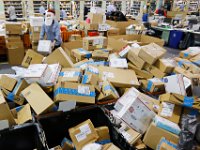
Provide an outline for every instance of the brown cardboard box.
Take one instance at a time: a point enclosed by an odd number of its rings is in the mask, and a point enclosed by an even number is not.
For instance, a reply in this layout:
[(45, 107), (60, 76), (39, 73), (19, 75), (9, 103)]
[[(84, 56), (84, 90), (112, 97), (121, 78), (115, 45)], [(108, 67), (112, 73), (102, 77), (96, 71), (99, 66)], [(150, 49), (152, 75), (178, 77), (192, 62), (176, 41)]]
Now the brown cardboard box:
[(27, 67), (31, 64), (41, 64), (44, 57), (44, 56), (30, 49), (26, 52), (26, 54), (23, 60), (21, 65), (24, 67)]
[(7, 89), (8, 91), (12, 91), (14, 88), (17, 82), (17, 80), (13, 78), (11, 78), (5, 75), (2, 75), (0, 79), (0, 86), (3, 88)]
[(141, 58), (148, 63), (152, 65), (153, 64), (160, 58), (164, 56), (166, 52), (166, 50), (162, 47), (161, 47), (158, 45), (154, 43), (151, 43), (151, 44), (144, 46), (142, 46), (141, 50), (139, 52), (139, 57)]
[(32, 32), (30, 35), (30, 40), (36, 42), (40, 40), (40, 33), (36, 32)]
[(65, 81), (71, 82), (75, 82), (79, 83), (80, 81), (80, 79), (82, 72), (80, 68), (63, 68), (60, 73), (58, 79), (59, 82), (67, 82)]
[(120, 31), (120, 29), (118, 28), (111, 27), (107, 32), (107, 36), (115, 36), (119, 35)]
[(94, 129), (96, 130), (96, 131), (98, 135), (99, 136), (98, 141), (110, 140), (110, 136), (109, 129), (107, 126), (102, 126)]
[(95, 13), (90, 13), (92, 12), (88, 13), (88, 18), (90, 18), (90, 22), (93, 23), (99, 24), (103, 23), (103, 20), (105, 16), (105, 14)]
[(85, 73), (85, 74), (82, 78), (82, 84), (88, 84), (93, 85), (98, 92), (101, 92), (101, 90), (99, 78), (96, 74), (89, 74)]
[(16, 35), (9, 35), (6, 40), (8, 41), (6, 42), (22, 42), (21, 37), (22, 36)]
[(71, 51), (71, 55), (75, 57), (77, 61), (80, 61), (85, 59), (88, 58), (88, 59), (92, 57), (92, 53), (91, 52), (86, 50), (82, 48), (77, 48), (79, 49), (72, 49)]
[[(73, 100), (77, 102), (83, 103), (87, 103), (94, 104), (95, 102), (95, 91), (94, 86), (90, 85), (78, 84), (79, 83), (65, 82), (61, 82), (63, 83), (58, 83), (55, 87), (55, 92), (54, 90), (55, 95), (54, 98), (56, 102), (71, 100)], [(62, 92), (66, 89), (72, 89), (72, 91), (68, 90), (70, 91)]]
[(119, 148), (112, 143), (108, 143), (110, 144), (106, 144), (104, 145), (102, 150), (121, 150)]
[(156, 78), (152, 78), (154, 79), (148, 79), (147, 81), (145, 80), (142, 81), (144, 88), (148, 91), (153, 93), (156, 92), (165, 92), (165, 86), (164, 82), (163, 82), (160, 80)]
[(98, 24), (96, 23), (89, 23), (91, 24), (85, 23), (85, 25), (84, 25), (86, 30), (98, 30)]
[(157, 146), (157, 149), (155, 150), (177, 150), (176, 146), (177, 148), (177, 144), (174, 143), (165, 139), (166, 138), (162, 138)]
[(5, 42), (5, 36), (1, 35), (0, 36), (0, 44), (5, 44), (6, 40)]
[(166, 59), (159, 59), (155, 64), (156, 67), (160, 70), (165, 73), (172, 73), (175, 67), (172, 63), (172, 60)]
[(138, 75), (145, 78), (146, 79), (148, 79), (153, 78), (153, 74), (150, 73), (144, 70), (138, 69), (137, 67), (130, 63), (128, 63), (128, 67), (129, 69), (133, 69), (137, 75)]
[(16, 123), (13, 116), (7, 103), (1, 90), (0, 91), (0, 120), (8, 120), (10, 125), (15, 125)]
[(84, 37), (83, 40), (83, 49), (87, 50), (92, 51), (98, 48), (106, 48), (108, 43), (107, 38), (102, 36), (96, 36), (94, 37)]
[(200, 54), (200, 48), (198, 47), (189, 47), (188, 49), (180, 52), (180, 57), (182, 58), (189, 59), (199, 54)]
[(90, 60), (87, 59), (85, 59), (79, 62), (74, 64), (75, 69), (76, 68), (80, 68), (84, 70), (87, 66), (88, 65), (92, 65), (90, 64), (94, 63), (93, 59), (88, 59)]
[(12, 35), (18, 35), (22, 34), (22, 23), (18, 22), (6, 22), (5, 27), (6, 25), (6, 33)]
[(175, 143), (178, 143), (179, 137), (176, 135), (160, 128), (156, 127), (154, 123), (151, 123), (151, 124), (146, 133), (144, 137), (143, 142), (149, 147), (153, 149), (156, 149), (157, 146), (160, 141), (161, 138), (164, 137)]
[(113, 52), (117, 52), (121, 50), (122, 49), (127, 46), (127, 43), (122, 41), (117, 40), (111, 37), (115, 37), (116, 36), (111, 36), (109, 37), (108, 38), (108, 46), (112, 48), (113, 50)]
[(89, 119), (85, 121), (78, 125), (74, 127), (69, 129), (69, 134), (77, 150), (81, 150), (83, 147), (84, 146), (87, 144), (95, 142), (99, 137), (94, 127), (94, 126), (90, 120)]
[(117, 91), (112, 85), (110, 82), (106, 81), (103, 82), (102, 91), (106, 98), (108, 95), (110, 98), (111, 99), (118, 99), (119, 97), (119, 95)]
[(80, 34), (72, 34), (70, 37), (69, 41), (71, 41), (82, 40), (82, 38)]
[(32, 27), (31, 25), (30, 29), (31, 33), (40, 33), (42, 27), (38, 26)]
[(58, 63), (63, 67), (73, 67), (73, 63), (70, 58), (61, 47), (57, 49), (49, 55), (48, 55), (44, 61), (45, 63), (49, 64), (53, 64)]
[[(59, 146), (56, 146), (56, 147), (49, 149), (52, 150), (65, 150), (67, 149), (63, 149)], [(69, 150), (70, 150), (70, 149), (69, 148)]]
[(146, 150), (147, 148), (145, 144), (143, 143), (141, 139), (139, 139), (134, 146), (137, 150)]
[(62, 149), (60, 150), (74, 150), (75, 146), (74, 148), (74, 145), (71, 140), (70, 140), (66, 138), (64, 138), (61, 143), (61, 145)]
[(113, 27), (118, 28), (119, 28), (119, 34), (122, 35), (126, 34), (126, 27), (127, 27), (132, 24), (136, 24), (139, 22), (134, 20), (122, 21), (117, 22), (115, 21), (108, 20), (105, 22)]
[(182, 107), (174, 104), (173, 103), (165, 102), (163, 101), (165, 100), (161, 100), (164, 102), (161, 103), (158, 115), (167, 119), (177, 124), (179, 123), (182, 110)]
[(157, 78), (162, 78), (166, 76), (166, 73), (163, 73), (162, 71), (155, 67), (146, 63), (144, 67), (145, 70), (149, 72)]
[(145, 63), (145, 61), (138, 56), (140, 49), (141, 48), (134, 48), (130, 50), (129, 51), (127, 57), (128, 60), (136, 66), (139, 68), (137, 69), (142, 69), (144, 67)]
[(18, 125), (26, 123), (28, 121), (32, 120), (33, 118), (32, 119), (31, 109), (29, 104), (27, 104), (24, 106), (23, 107), (18, 113), (17, 111), (17, 123)]
[(25, 51), (24, 48), (11, 48), (13, 49), (8, 49), (8, 63), (13, 66), (17, 65), (21, 65), (21, 64), (23, 60)]
[(38, 115), (39, 115), (46, 112), (47, 111), (52, 107), (53, 107), (54, 103), (53, 102), (50, 98), (42, 89), (38, 84), (34, 83), (32, 84), (21, 92), (21, 93), (25, 98), (30, 105), (36, 113)]
[[(100, 78), (103, 80), (108, 79), (113, 86), (118, 87), (126, 87), (126, 88), (134, 86), (137, 87), (139, 86), (139, 84), (138, 80), (134, 71), (129, 69), (125, 70), (123, 69), (119, 69), (107, 67), (100, 66), (99, 68), (100, 74)], [(130, 76), (126, 76), (126, 78), (125, 79), (123, 75), (128, 75)]]
[(200, 67), (200, 54), (199, 54), (195, 56), (190, 59), (188, 59), (196, 65)]
[(13, 49), (20, 48), (24, 48), (24, 45), (22, 41), (18, 42), (10, 42), (6, 43), (8, 49)]
[(102, 50), (96, 50), (92, 52), (92, 58), (96, 60), (107, 60), (109, 55), (109, 52), (106, 52)]

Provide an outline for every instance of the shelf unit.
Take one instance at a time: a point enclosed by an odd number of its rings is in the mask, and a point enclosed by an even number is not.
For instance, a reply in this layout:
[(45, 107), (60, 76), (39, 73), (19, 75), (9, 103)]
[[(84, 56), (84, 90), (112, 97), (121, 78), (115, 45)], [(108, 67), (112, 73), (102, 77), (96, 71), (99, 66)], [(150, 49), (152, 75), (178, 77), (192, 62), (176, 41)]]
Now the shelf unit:
[(130, 11), (130, 14), (135, 17), (139, 15), (141, 7), (141, 1), (133, 1)]
[[(7, 12), (7, 8), (8, 9), (10, 3), (15, 7), (15, 11), (16, 13), (17, 19), (22, 18), (24, 17), (23, 13), (22, 2), (21, 0), (5, 0), (3, 1), (4, 3), (4, 8), (5, 12)], [(9, 19), (9, 15), (6, 13), (5, 13), (6, 20), (7, 19)]]
[(39, 13), (39, 9), (41, 5), (41, 2), (45, 3), (44, 4), (45, 10), (47, 10), (47, 0), (42, 0), (44, 1), (38, 0), (34, 0), (33, 3), (34, 7), (33, 5), (34, 11), (34, 13)]
[(62, 6), (65, 11), (67, 15), (72, 15), (72, 5), (70, 1), (62, 0), (60, 0), (60, 11), (62, 8)]
[(197, 12), (200, 6), (198, 5), (200, 5), (200, 1), (190, 1), (188, 7), (188, 12)]
[(122, 11), (122, 1), (114, 1), (114, 5), (115, 5), (117, 11)]

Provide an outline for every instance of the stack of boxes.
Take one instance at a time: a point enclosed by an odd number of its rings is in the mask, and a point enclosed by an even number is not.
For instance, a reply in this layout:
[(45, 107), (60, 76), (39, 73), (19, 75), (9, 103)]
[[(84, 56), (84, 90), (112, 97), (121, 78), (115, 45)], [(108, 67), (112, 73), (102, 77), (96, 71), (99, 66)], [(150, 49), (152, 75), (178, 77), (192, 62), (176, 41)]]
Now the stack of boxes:
[(6, 32), (8, 36), (7, 39), (7, 43), (6, 43), (8, 51), (8, 61), (10, 65), (20, 65), (24, 57), (25, 49), (24, 51), (24, 46), (23, 42), (21, 38), (22, 32), (22, 23), (20, 22), (7, 22), (6, 25)]
[(32, 46), (32, 49), (36, 51), (37, 51), (37, 47), (40, 39), (40, 34), (41, 28), (44, 22), (44, 18), (42, 17), (30, 17), (30, 38)]

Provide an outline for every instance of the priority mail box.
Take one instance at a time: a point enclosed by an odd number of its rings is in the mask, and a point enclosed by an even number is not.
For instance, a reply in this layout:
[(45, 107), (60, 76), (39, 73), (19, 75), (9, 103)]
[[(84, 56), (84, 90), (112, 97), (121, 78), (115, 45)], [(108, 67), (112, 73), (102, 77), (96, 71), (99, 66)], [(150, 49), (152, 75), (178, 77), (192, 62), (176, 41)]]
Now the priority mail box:
[(22, 96), (25, 98), (37, 115), (39, 115), (48, 111), (54, 106), (54, 102), (51, 99), (42, 89), (38, 84), (34, 83), (32, 84), (21, 92)]
[(94, 104), (95, 103), (95, 99), (96, 93), (95, 95), (95, 90), (94, 86), (90, 85), (76, 83), (68, 82), (60, 82), (62, 83), (57, 83), (57, 84), (54, 89), (54, 99), (56, 102), (65, 101), (74, 101), (82, 103)]
[(144, 46), (142, 46), (140, 51), (139, 52), (139, 57), (141, 58), (148, 63), (152, 65), (153, 64), (160, 58), (164, 56), (166, 52), (166, 50), (162, 47), (154, 43), (151, 43), (151, 44)]
[(84, 37), (83, 40), (83, 49), (90, 51), (92, 51), (98, 48), (106, 48), (107, 46), (107, 38), (102, 36), (96, 36), (94, 37)]
[(77, 150), (81, 150), (83, 147), (84, 146), (90, 143), (92, 143), (96, 141), (97, 141), (98, 137), (99, 137), (95, 129), (93, 124), (92, 124), (91, 120), (87, 119), (89, 120), (85, 120), (87, 121), (81, 123), (76, 126), (69, 129), (69, 134)]
[[(133, 70), (127, 69), (128, 70), (120, 69), (113, 68), (101, 66), (99, 68), (100, 75), (100, 79), (104, 80), (108, 79), (107, 80), (111, 82), (112, 85), (113, 83), (113, 86), (118, 87), (128, 87), (126, 88), (134, 86), (137, 87), (139, 86), (139, 83), (135, 73)], [(122, 75), (129, 75), (127, 76), (126, 77), (126, 78)]]

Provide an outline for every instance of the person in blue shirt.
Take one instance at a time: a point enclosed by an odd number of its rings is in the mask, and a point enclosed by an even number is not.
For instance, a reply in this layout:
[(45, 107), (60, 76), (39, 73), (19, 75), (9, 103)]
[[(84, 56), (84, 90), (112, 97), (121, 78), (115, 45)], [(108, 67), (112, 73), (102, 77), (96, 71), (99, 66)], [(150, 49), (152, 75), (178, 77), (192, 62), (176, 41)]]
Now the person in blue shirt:
[(53, 10), (48, 10), (46, 14), (45, 15), (45, 21), (41, 29), (40, 36), (40, 40), (44, 40), (45, 38), (45, 34), (46, 36), (46, 40), (51, 40), (52, 44), (52, 49), (55, 49), (61, 46), (62, 42), (61, 34), (60, 30), (60, 26), (58, 22), (55, 18), (55, 11)]

